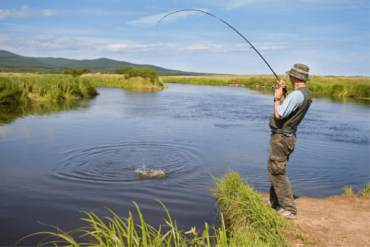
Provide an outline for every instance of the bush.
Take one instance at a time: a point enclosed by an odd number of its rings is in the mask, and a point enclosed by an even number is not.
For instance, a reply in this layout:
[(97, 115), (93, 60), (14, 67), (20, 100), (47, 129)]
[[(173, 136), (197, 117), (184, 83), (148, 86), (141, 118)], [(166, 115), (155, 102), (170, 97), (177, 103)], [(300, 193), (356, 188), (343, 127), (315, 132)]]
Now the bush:
[(74, 77), (81, 76), (79, 75), (85, 74), (92, 73), (92, 71), (86, 68), (77, 69), (73, 68), (70, 68), (66, 70), (62, 73), (67, 74), (69, 74), (73, 76)]
[(130, 71), (134, 69), (133, 67), (129, 66), (125, 67), (123, 67), (120, 69), (115, 70), (115, 74), (126, 74)]
[(143, 68), (134, 68), (128, 71), (129, 72), (125, 75), (125, 79), (128, 79), (134, 77), (141, 77), (145, 79), (149, 77), (153, 85), (159, 79), (156, 70), (149, 68), (141, 67)]

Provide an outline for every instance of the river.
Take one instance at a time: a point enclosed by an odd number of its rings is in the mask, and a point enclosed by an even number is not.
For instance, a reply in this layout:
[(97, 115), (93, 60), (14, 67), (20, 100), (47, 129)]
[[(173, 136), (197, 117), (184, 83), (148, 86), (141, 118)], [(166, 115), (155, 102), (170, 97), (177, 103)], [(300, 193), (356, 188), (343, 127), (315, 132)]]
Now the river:
[[(165, 211), (155, 199), (162, 201), (183, 231), (193, 226), (201, 229), (205, 222), (217, 225), (215, 201), (208, 189), (214, 186), (211, 176), (220, 177), (230, 169), (237, 171), (262, 192), (268, 192), (270, 186), (266, 167), (269, 150), (270, 131), (267, 124), (273, 111), (273, 96), (247, 88), (233, 87), (204, 86), (168, 83), (169, 89), (158, 92), (134, 92), (116, 88), (97, 88), (100, 95), (91, 100), (2, 109), (0, 113), (0, 186), (0, 245), (14, 245), (21, 237), (39, 231), (54, 231), (51, 227), (37, 223), (51, 224), (65, 231), (87, 225), (78, 220), (85, 215), (79, 211), (91, 211), (101, 216), (111, 216), (106, 207), (127, 218), (129, 211), (136, 212), (133, 200), (138, 204), (147, 223), (155, 227), (164, 224)], [(363, 187), (369, 180), (369, 100), (314, 98), (310, 109), (298, 129), (296, 147), (287, 166), (287, 171), (295, 195), (321, 198), (342, 193), (344, 186)], [(148, 168), (167, 172), (164, 178), (141, 179), (136, 171), (144, 166)], [(44, 237), (36, 236), (22, 241), (20, 245), (35, 245)]]

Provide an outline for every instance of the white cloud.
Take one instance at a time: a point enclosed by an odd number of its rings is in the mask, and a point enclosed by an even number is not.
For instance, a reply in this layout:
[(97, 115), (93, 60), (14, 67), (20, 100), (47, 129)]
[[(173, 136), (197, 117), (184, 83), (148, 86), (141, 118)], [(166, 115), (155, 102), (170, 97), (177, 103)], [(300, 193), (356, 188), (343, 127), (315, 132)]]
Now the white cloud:
[[(167, 12), (165, 13), (160, 13), (153, 15), (142, 17), (137, 20), (129, 21), (125, 23), (129, 25), (146, 26), (153, 26), (157, 24), (159, 20), (160, 20), (165, 16), (171, 13), (172, 12)], [(202, 14), (201, 12), (191, 11), (182, 11), (184, 12), (179, 12), (175, 14), (173, 14), (163, 19), (162, 23), (168, 23), (176, 21), (180, 19), (183, 19), (191, 15), (198, 15)], [(208, 9), (200, 9), (198, 10), (208, 11)]]
[[(83, 37), (75, 38), (63, 36), (18, 34), (10, 33), (0, 33), (0, 49), (9, 51), (24, 56), (47, 57), (61, 57), (75, 59), (94, 59), (102, 57), (141, 64), (151, 64), (171, 69), (176, 69), (186, 71), (217, 73), (255, 74), (269, 73), (268, 69), (264, 63), (248, 44), (241, 43), (237, 44), (210, 44), (198, 43), (190, 44), (168, 43), (159, 43), (157, 47), (156, 43), (140, 43), (130, 40)], [(368, 48), (342, 53), (336, 51), (341, 48), (330, 44), (297, 43), (283, 42), (261, 42), (253, 44), (270, 64), (277, 73), (284, 73), (288, 67), (297, 62), (309, 64), (314, 74), (351, 75), (369, 75), (369, 69)]]
[(53, 10), (44, 10), (38, 11), (30, 9), (26, 4), (19, 9), (8, 9), (10, 10), (4, 9), (0, 9), (0, 20), (4, 20), (4, 19), (9, 17), (18, 18), (25, 18), (35, 16), (39, 16), (46, 17), (54, 15), (58, 14), (57, 13), (57, 11)]

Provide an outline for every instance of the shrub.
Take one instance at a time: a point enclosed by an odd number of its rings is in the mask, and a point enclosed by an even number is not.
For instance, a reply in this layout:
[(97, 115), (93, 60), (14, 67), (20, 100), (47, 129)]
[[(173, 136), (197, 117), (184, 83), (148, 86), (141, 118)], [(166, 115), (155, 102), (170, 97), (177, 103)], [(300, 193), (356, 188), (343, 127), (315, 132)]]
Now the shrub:
[(134, 68), (128, 71), (129, 72), (125, 75), (125, 79), (128, 79), (134, 77), (141, 77), (147, 79), (145, 78), (150, 78), (150, 79), (153, 85), (158, 79), (159, 79), (156, 70), (149, 68), (141, 67), (143, 68)]
[(115, 70), (115, 74), (126, 74), (133, 69), (134, 69), (133, 67), (129, 66), (125, 67), (123, 67), (120, 69)]
[(62, 73), (67, 74), (69, 74), (73, 76), (74, 77), (81, 76), (79, 75), (85, 74), (92, 73), (91, 70), (90, 70), (86, 68), (77, 69), (73, 68), (70, 68), (66, 70)]

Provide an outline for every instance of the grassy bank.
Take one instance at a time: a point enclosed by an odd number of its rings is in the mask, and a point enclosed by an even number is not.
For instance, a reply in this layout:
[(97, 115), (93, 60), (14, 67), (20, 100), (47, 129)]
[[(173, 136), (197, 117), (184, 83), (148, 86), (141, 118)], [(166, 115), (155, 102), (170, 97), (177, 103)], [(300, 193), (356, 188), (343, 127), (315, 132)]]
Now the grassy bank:
[(167, 213), (167, 218), (164, 225), (157, 228), (147, 225), (139, 208), (135, 203), (139, 218), (136, 224), (130, 211), (127, 218), (122, 218), (108, 209), (114, 217), (100, 217), (91, 212), (86, 214), (87, 218), (82, 218), (89, 226), (84, 227), (65, 232), (56, 227), (54, 232), (39, 232), (26, 237), (43, 234), (47, 237), (39, 244), (61, 244), (71, 246), (165, 246), (267, 246), (291, 246), (287, 238), (306, 240), (303, 236), (294, 232), (296, 226), (278, 215), (268, 206), (264, 202), (255, 190), (242, 179), (237, 173), (229, 172), (220, 179), (214, 178), (216, 185), (212, 190), (220, 207), (220, 220), (219, 227), (209, 226), (206, 222), (204, 230), (197, 231), (195, 227), (186, 232), (179, 229), (176, 221), (173, 221), (166, 207), (160, 202)]
[[(329, 76), (310, 76), (311, 81), (307, 82), (307, 86), (311, 88), (311, 93), (315, 95), (322, 95), (354, 97), (370, 98), (370, 77), (351, 77)], [(202, 85), (211, 85), (226, 86), (230, 83), (236, 83), (240, 86), (244, 86), (249, 88), (264, 87), (270, 87), (276, 83), (276, 78), (272, 75), (213, 75), (211, 76), (162, 76), (163, 82), (172, 82)], [(288, 90), (292, 90), (288, 76), (284, 75), (279, 75), (280, 79), (284, 80), (287, 84)]]
[(0, 78), (0, 105), (14, 105), (36, 101), (61, 101), (69, 99), (77, 99), (90, 98), (99, 95), (88, 79), (82, 78), (74, 78), (70, 76), (58, 75), (21, 74), (1, 73)]
[(159, 78), (153, 80), (152, 78), (144, 78), (139, 76), (127, 78), (123, 75), (111, 74), (87, 74), (82, 76), (82, 78), (88, 78), (94, 87), (110, 87), (130, 89), (142, 89), (161, 90), (164, 88), (163, 81)]
[(153, 76), (146, 78), (138, 76), (134, 77), (130, 77), (119, 75), (87, 74), (80, 77), (73, 77), (69, 75), (49, 75), (41, 74), (19, 73), (0, 73), (0, 106), (9, 105), (16, 105), (29, 103), (35, 101), (64, 101), (70, 99), (74, 100), (94, 97), (98, 94), (94, 87), (115, 87), (131, 89), (144, 89), (159, 90), (163, 89), (163, 83), (158, 77), (153, 79)]

